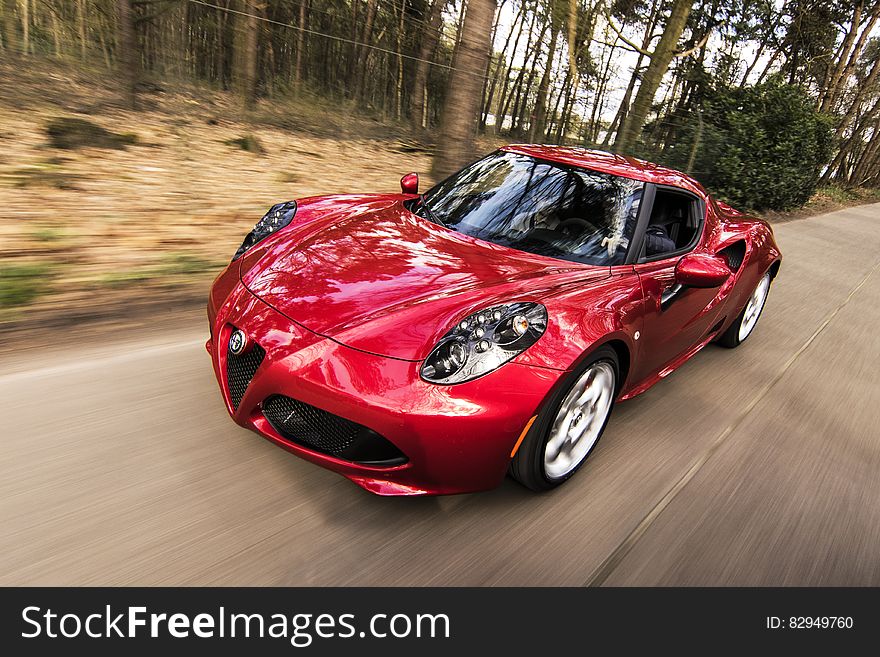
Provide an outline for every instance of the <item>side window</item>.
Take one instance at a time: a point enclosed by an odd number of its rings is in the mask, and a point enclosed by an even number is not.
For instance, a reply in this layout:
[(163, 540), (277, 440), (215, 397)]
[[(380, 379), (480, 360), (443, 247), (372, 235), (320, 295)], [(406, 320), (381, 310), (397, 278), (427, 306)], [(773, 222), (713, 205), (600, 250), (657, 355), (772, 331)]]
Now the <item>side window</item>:
[(651, 213), (645, 233), (643, 253), (644, 257), (654, 259), (667, 253), (674, 253), (686, 248), (696, 237), (700, 224), (697, 201), (690, 195), (665, 189), (657, 189)]

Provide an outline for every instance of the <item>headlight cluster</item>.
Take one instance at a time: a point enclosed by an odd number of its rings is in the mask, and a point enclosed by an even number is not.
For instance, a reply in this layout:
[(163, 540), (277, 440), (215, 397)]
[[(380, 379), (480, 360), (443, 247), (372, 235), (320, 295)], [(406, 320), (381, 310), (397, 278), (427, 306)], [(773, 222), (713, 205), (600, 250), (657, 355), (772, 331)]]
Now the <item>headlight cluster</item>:
[(454, 384), (471, 380), (495, 370), (521, 353), (536, 342), (547, 328), (547, 312), (543, 305), (530, 302), (515, 302), (493, 306), (467, 316), (445, 334), (426, 359), (421, 368), (421, 376), (426, 381), (439, 384)]
[(274, 205), (269, 210), (246, 236), (231, 260), (235, 261), (255, 245), (273, 233), (290, 224), (296, 212), (297, 206), (295, 200)]

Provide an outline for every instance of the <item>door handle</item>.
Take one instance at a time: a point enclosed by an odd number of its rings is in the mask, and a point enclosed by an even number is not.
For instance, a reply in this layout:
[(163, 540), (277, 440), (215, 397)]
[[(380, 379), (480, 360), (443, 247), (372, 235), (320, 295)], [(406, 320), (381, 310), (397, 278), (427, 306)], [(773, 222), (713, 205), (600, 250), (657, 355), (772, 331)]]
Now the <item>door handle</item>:
[(660, 297), (660, 304), (661, 310), (666, 310), (685, 288), (686, 287), (678, 283), (673, 283), (663, 290)]

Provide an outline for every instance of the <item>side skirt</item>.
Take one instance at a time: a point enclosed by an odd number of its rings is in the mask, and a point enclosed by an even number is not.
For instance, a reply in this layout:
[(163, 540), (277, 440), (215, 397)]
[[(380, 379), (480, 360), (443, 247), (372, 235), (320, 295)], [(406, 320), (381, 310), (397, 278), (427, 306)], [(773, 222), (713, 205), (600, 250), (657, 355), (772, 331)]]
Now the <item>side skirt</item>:
[(625, 401), (633, 398), (643, 393), (657, 383), (661, 381), (689, 360), (708, 344), (714, 340), (720, 333), (720, 329), (716, 329), (708, 334), (703, 340), (674, 360), (657, 372), (651, 374), (619, 397), (617, 401)]

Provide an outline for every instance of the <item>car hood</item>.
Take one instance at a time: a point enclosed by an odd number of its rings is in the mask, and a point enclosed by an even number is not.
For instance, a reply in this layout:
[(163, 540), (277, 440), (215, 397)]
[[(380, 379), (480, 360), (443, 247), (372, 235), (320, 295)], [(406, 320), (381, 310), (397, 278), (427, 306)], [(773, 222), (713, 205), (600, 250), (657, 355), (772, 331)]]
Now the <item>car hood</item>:
[(423, 360), (443, 334), (461, 317), (487, 305), (517, 300), (539, 302), (566, 288), (609, 277), (609, 267), (594, 267), (542, 257), (479, 240), (436, 225), (409, 212), (403, 202), (414, 197), (398, 195), (340, 196), (300, 200), (295, 222), (242, 259), (242, 282), (252, 293), (295, 322), (353, 348), (385, 356), (409, 360)]

